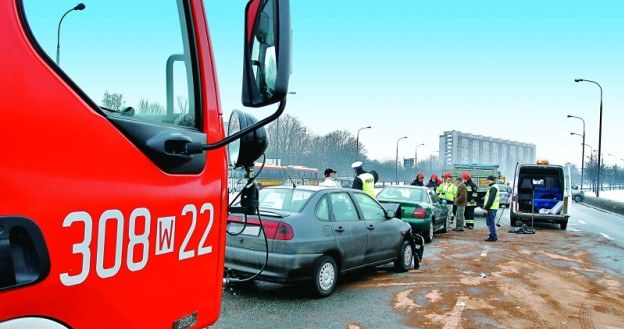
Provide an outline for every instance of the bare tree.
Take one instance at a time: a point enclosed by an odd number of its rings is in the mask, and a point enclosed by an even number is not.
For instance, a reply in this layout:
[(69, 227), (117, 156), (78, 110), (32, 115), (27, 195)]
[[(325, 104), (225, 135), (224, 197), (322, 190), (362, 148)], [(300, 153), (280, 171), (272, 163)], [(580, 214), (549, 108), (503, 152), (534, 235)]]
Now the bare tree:
[(145, 114), (165, 114), (165, 109), (163, 105), (159, 103), (154, 102), (150, 102), (150, 101), (146, 99), (142, 99), (139, 101), (138, 108), (138, 113)]
[(126, 101), (123, 98), (123, 94), (119, 93), (109, 93), (107, 89), (104, 93), (104, 94), (102, 102), (102, 106), (115, 111), (120, 111), (122, 110), (124, 106)]

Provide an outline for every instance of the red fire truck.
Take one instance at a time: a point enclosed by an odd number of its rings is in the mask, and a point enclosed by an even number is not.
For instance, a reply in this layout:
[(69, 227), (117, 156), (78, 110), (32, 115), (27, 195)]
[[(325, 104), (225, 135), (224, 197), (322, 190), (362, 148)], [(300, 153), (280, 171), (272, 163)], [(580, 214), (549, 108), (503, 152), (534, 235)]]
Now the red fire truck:
[[(242, 103), (253, 108), (279, 103), (276, 112), (259, 121), (242, 112), (234, 112), (229, 122), (231, 128), (226, 138), (205, 9), (202, 0), (134, 1), (110, 0), (77, 5), (64, 13), (50, 8), (63, 1), (0, 0), (0, 153), (0, 328), (204, 328), (217, 321), (221, 305), (226, 219), (228, 211), (227, 174), (228, 163), (224, 146), (228, 145), (231, 163), (251, 169), (266, 147), (267, 139), (263, 126), (277, 118), (284, 110), (290, 71), (290, 21), (288, 0), (250, 0), (245, 10)], [(63, 37), (71, 35), (61, 49), (61, 23), (65, 17)]]

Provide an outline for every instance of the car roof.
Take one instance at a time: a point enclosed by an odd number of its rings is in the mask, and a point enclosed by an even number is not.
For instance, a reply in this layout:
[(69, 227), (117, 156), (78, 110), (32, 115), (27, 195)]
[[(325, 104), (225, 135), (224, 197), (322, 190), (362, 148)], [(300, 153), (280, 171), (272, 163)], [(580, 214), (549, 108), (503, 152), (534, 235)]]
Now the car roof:
[(382, 189), (382, 190), (388, 188), (402, 188), (413, 189), (426, 190), (430, 188), (423, 186), (404, 185), (390, 185), (392, 186), (387, 186)]
[[(298, 185), (293, 189), (296, 190), (301, 190), (312, 191), (317, 192), (315, 191), (334, 190), (353, 190), (351, 189), (339, 187), (315, 186), (317, 185)], [(282, 185), (278, 186), (272, 186), (266, 187), (263, 189), (288, 189), (293, 190), (292, 186), (285, 185)], [(357, 191), (359, 190), (354, 190)]]

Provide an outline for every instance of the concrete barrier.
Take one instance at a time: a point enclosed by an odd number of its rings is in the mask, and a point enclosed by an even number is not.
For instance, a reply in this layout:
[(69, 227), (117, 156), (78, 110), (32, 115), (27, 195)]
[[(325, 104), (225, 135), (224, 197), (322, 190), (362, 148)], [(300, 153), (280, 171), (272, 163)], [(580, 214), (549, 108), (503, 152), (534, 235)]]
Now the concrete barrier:
[(597, 198), (592, 196), (588, 196), (586, 195), (582, 203), (604, 210), (622, 215), (624, 215), (624, 202), (619, 202), (601, 198)]

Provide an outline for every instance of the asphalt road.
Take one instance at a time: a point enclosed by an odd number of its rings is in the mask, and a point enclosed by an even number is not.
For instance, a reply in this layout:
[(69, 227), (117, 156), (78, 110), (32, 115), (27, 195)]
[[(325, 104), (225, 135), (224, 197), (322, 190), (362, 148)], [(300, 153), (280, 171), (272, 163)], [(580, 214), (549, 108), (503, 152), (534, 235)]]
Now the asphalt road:
[(433, 243), (427, 244), (421, 269), (402, 273), (393, 273), (391, 266), (373, 269), (342, 277), (335, 292), (329, 298), (315, 299), (306, 286), (272, 284), (259, 282), (243, 287), (226, 287), (223, 294), (222, 315), (214, 328), (484, 328), (512, 327), (517, 328), (549, 327), (573, 328), (624, 327), (624, 250), (621, 233), (624, 219), (575, 203), (567, 231), (558, 230), (558, 225), (536, 225), (536, 235), (520, 235), (508, 233), (509, 222), (507, 210), (502, 219), (498, 242), (489, 244), (481, 241), (487, 234), (484, 217), (477, 217), (475, 230), (437, 235)]

